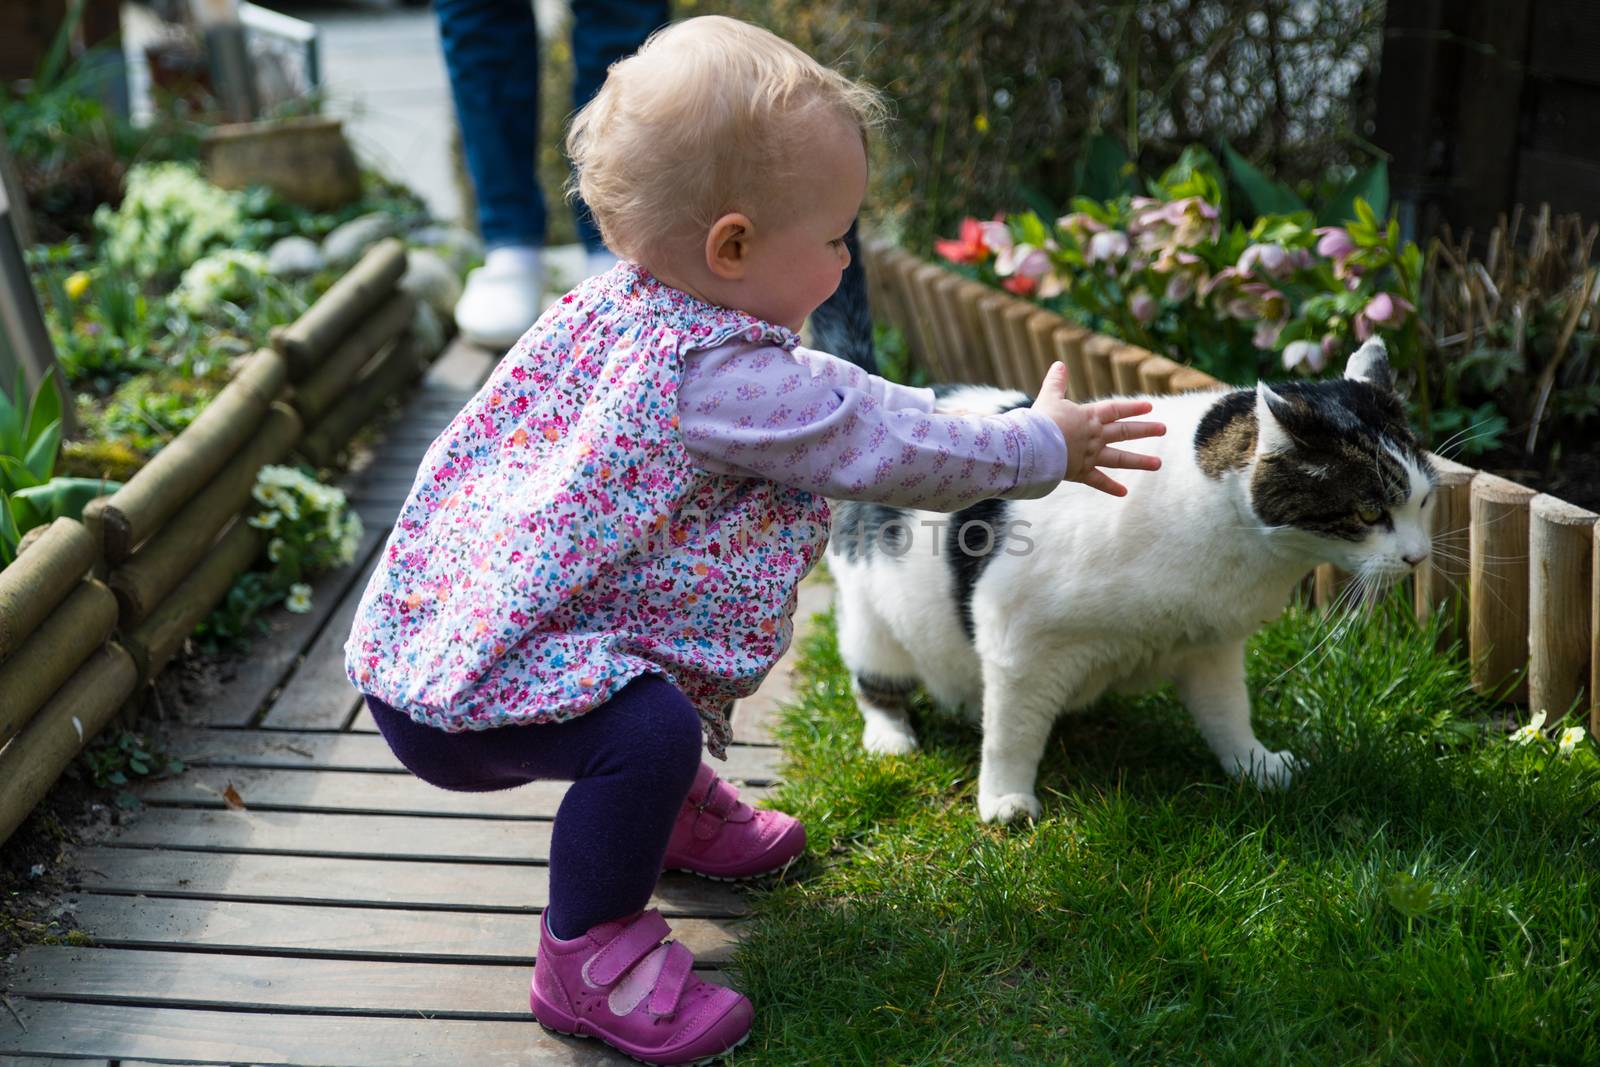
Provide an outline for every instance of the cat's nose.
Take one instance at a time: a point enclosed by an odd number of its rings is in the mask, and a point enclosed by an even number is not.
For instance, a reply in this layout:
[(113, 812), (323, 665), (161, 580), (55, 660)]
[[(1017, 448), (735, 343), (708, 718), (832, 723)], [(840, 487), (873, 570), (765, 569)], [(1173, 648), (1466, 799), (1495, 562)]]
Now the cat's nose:
[(1413, 555), (1407, 555), (1402, 557), (1404, 562), (1410, 567), (1414, 567), (1428, 559), (1429, 553), (1425, 552), (1421, 552)]

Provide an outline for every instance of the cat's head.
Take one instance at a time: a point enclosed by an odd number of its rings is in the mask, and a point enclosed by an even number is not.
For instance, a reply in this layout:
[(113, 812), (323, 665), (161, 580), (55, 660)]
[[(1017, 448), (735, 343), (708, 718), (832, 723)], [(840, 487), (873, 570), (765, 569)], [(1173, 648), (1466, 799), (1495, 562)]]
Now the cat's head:
[(1254, 517), (1286, 548), (1373, 579), (1394, 580), (1427, 558), (1431, 550), (1430, 514), (1437, 475), (1412, 433), (1381, 341), (1371, 340), (1349, 359), (1344, 377), (1337, 381), (1266, 384), (1225, 397), (1202, 420), (1195, 439), (1201, 469), (1216, 479), (1231, 469), (1241, 473)]

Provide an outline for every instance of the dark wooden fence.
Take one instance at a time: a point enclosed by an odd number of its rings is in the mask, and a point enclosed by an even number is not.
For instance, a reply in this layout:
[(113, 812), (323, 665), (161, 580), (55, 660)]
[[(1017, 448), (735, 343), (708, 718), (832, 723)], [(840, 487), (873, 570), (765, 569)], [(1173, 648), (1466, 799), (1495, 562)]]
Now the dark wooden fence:
[(1391, 154), (1391, 186), (1404, 220), (1420, 234), (1434, 233), (1442, 222), (1459, 231), (1470, 228), (1482, 239), (1500, 214), (1510, 215), (1517, 204), (1594, 217), (1600, 198), (1600, 3), (1595, 0), (1388, 0), (1377, 112), (1376, 144)]

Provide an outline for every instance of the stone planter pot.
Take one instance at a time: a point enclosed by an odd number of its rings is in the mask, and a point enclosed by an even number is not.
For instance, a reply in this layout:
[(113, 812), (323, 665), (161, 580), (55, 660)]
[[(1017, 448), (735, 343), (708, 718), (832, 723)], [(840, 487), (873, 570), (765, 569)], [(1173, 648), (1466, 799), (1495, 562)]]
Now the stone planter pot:
[(315, 117), (283, 121), (237, 124), (218, 127), (205, 135), (201, 148), (207, 179), (220, 187), (236, 189), (255, 184), (267, 185), (286, 198), (312, 209), (327, 210), (349, 203), (360, 194), (361, 173), (338, 119)]

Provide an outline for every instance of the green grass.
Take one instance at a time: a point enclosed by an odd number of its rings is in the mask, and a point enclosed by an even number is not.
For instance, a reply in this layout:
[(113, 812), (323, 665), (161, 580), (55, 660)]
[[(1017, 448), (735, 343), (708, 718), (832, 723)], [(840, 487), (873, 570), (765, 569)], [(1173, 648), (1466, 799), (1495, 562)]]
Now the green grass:
[(762, 894), (736, 966), (757, 1007), (756, 1033), (737, 1063), (1211, 1063), (1215, 1064), (1600, 1063), (1600, 767), (1591, 741), (1563, 760), (1548, 742), (1517, 747), (1471, 695), (1459, 660), (1433, 653), (1434, 639), (1394, 600), (1303, 660), (1327, 632), (1322, 618), (1294, 610), (1252, 642), (1249, 665), (1260, 736), (1313, 762), (1286, 794), (1264, 795), (1226, 779), (1169, 689), (1140, 699), (1113, 699), (1056, 727), (1040, 773), (1041, 822), (1003, 830), (978, 822), (975, 798), (979, 738), (975, 729), (917, 709), (923, 750), (908, 757), (868, 758), (859, 748), (860, 727), (830, 625), (816, 628), (801, 659), (802, 702), (787, 711), (781, 734), (790, 765), (777, 805), (805, 819), (811, 850), (790, 881)]

